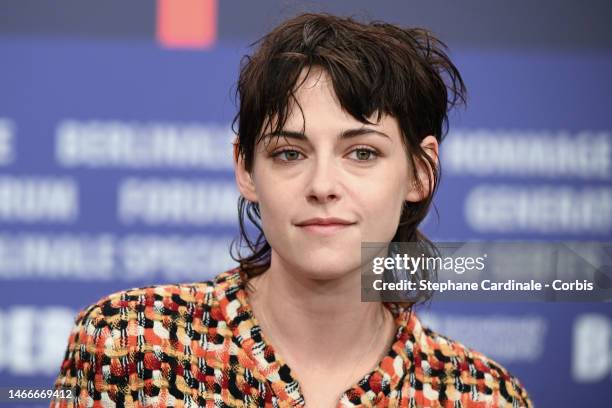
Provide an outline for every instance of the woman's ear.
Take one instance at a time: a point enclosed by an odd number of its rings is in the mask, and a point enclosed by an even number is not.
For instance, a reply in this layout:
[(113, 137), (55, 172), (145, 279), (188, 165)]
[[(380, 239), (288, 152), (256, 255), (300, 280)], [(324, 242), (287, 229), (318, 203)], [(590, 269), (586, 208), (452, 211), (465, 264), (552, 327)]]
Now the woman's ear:
[[(412, 202), (419, 202), (423, 200), (427, 197), (429, 191), (433, 190), (434, 186), (429, 187), (430, 181), (433, 182), (434, 170), (427, 162), (422, 163), (416, 159), (417, 171), (417, 175), (424, 189), (420, 190), (416, 181), (413, 179), (406, 196), (406, 200)], [(432, 135), (427, 135), (420, 144), (423, 149), (435, 163), (438, 166), (439, 155), (438, 150), (439, 146), (436, 138)]]
[(243, 156), (239, 154), (238, 144), (237, 139), (234, 143), (234, 155), (235, 173), (235, 177), (238, 189), (240, 193), (243, 197), (249, 201), (254, 202), (258, 201), (255, 187), (253, 179), (251, 174), (246, 170)]

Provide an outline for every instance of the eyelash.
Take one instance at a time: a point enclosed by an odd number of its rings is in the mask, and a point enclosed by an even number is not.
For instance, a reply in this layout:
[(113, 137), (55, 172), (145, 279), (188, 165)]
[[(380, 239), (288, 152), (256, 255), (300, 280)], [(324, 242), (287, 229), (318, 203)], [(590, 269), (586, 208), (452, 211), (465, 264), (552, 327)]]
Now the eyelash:
[[(357, 146), (356, 148), (352, 149), (350, 153), (357, 151), (367, 151), (377, 159), (380, 155), (378, 151), (372, 148), (365, 146)], [(271, 154), (271, 157), (277, 158), (284, 153), (289, 152), (296, 152), (302, 154), (298, 150), (294, 149), (285, 148), (277, 151)], [(361, 162), (366, 162), (374, 160), (372, 159), (365, 160), (355, 160)], [(284, 162), (289, 162), (296, 161), (298, 160), (280, 160)]]

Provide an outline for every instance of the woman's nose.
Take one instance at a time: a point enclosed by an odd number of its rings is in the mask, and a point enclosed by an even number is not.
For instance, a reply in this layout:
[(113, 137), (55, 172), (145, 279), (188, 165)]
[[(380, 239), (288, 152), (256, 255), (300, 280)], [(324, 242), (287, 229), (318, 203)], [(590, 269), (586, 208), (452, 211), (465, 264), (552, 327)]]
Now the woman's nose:
[(330, 156), (318, 158), (313, 165), (313, 166), (309, 175), (307, 195), (307, 200), (323, 203), (336, 200), (340, 198), (339, 185), (338, 179), (340, 170), (334, 158)]

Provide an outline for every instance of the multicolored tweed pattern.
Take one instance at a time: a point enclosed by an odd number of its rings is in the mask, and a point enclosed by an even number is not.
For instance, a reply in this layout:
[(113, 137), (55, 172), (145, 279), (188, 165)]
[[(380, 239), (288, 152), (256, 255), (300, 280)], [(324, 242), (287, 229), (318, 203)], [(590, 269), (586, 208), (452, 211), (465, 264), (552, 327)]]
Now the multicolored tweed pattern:
[[(153, 286), (125, 291), (111, 295), (82, 311), (77, 317), (55, 387), (71, 390), (76, 398), (52, 401), (52, 407), (280, 407), (307, 407), (298, 382), (264, 337), (250, 307), (238, 269), (233, 269), (220, 274), (210, 281), (191, 284)], [(376, 369), (364, 377), (341, 395), (337, 407), (475, 407), (533, 407), (528, 395), (517, 379), (492, 360), (422, 326), (416, 315), (408, 310), (389, 306), (396, 319), (397, 329), (395, 341)]]

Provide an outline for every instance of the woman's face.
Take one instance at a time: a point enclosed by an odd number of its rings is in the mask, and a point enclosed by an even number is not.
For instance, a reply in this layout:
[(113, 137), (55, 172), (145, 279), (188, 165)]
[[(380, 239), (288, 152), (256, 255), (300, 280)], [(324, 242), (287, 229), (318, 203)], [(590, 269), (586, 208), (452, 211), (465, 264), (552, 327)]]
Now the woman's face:
[[(397, 229), (404, 200), (417, 201), (421, 198), (415, 190), (399, 127), (395, 118), (384, 115), (376, 125), (365, 125), (343, 111), (333, 91), (331, 81), (325, 71), (313, 68), (308, 77), (295, 95), (303, 111), (303, 117), (297, 106), (290, 114), (280, 137), (272, 136), (257, 146), (252, 174), (248, 175), (243, 168), (237, 167), (237, 179), (242, 195), (249, 200), (259, 203), (264, 234), (272, 249), (272, 264), (280, 261), (289, 271), (317, 279), (333, 279), (356, 270), (361, 266), (361, 242), (390, 242)], [(429, 148), (433, 140), (437, 157), (436, 139), (428, 135)]]

